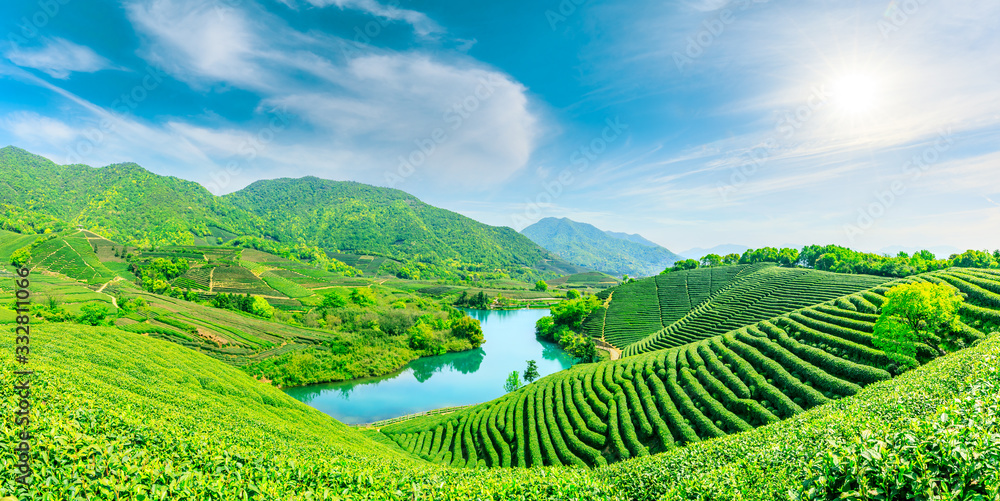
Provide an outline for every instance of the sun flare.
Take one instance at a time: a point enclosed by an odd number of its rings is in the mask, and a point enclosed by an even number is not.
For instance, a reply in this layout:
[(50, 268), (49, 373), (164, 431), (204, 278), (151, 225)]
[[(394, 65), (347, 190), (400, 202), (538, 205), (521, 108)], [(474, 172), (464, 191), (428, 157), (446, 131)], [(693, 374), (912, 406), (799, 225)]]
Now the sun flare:
[(843, 111), (850, 114), (859, 114), (868, 112), (877, 106), (879, 94), (877, 81), (874, 77), (864, 74), (850, 74), (842, 77), (834, 82), (831, 89), (833, 97), (839, 108)]

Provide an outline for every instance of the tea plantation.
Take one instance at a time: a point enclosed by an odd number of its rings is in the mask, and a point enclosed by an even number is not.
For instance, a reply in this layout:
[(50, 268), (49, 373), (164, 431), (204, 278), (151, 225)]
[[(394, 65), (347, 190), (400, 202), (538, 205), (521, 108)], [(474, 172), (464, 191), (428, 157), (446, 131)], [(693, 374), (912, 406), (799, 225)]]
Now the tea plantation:
[(602, 292), (599, 296), (609, 300), (606, 308), (597, 308), (585, 321), (583, 330), (621, 349), (626, 356), (680, 346), (806, 307), (865, 290), (886, 283), (889, 279), (865, 275), (845, 275), (799, 268), (791, 269), (763, 264), (728, 266), (669, 273), (622, 285)]
[[(387, 427), (382, 430), (406, 450), (429, 461), (459, 467), (523, 467), (557, 465), (593, 467), (670, 450), (691, 443), (747, 431), (799, 415), (809, 409), (859, 393), (866, 386), (889, 379), (903, 370), (885, 353), (873, 347), (874, 324), (889, 284), (761, 321), (674, 348), (631, 356), (611, 363), (581, 365), (546, 378), (499, 399), (454, 414), (416, 419)], [(951, 270), (896, 281), (931, 281), (951, 284), (969, 296), (957, 334), (964, 346), (974, 344), (986, 335), (972, 324), (991, 331), (1000, 327), (1000, 274), (977, 270)], [(836, 282), (823, 282), (829, 275), (775, 273), (777, 268), (761, 269), (765, 277), (804, 277), (811, 286), (795, 287), (796, 294), (812, 293), (815, 298), (837, 289)], [(917, 357), (922, 360), (933, 358), (933, 350), (920, 344)], [(746, 289), (750, 292), (774, 289), (767, 282)], [(775, 297), (795, 297), (774, 290)]]
[[(757, 500), (787, 499), (789, 491), (803, 491), (823, 475), (826, 450), (850, 449), (860, 435), (876, 441), (905, 426), (919, 431), (941, 421), (937, 408), (947, 405), (944, 415), (964, 416), (963, 429), (987, 437), (996, 432), (996, 406), (986, 407), (987, 412), (956, 414), (952, 408), (992, 402), (1000, 381), (1000, 340), (992, 336), (977, 346), (937, 360), (924, 367), (772, 425), (594, 469), (555, 467), (520, 469), (457, 469), (438, 466), (401, 451), (376, 433), (353, 430), (226, 365), (174, 344), (108, 328), (53, 325), (34, 329), (33, 431), (35, 482), (29, 492), (7, 475), (0, 476), (0, 497), (49, 501), (74, 499), (269, 500), (335, 500), (530, 499), (625, 500), (680, 499)], [(0, 472), (13, 471), (15, 396), (11, 338), (4, 336), (0, 348)], [(478, 408), (457, 421), (447, 420), (436, 424), (462, 438), (461, 447), (475, 447), (481, 430), (461, 423), (486, 423), (488, 437), (506, 437), (509, 409), (485, 412)], [(624, 390), (608, 401), (608, 435), (615, 436), (613, 424), (627, 430), (642, 428), (641, 420), (626, 409), (630, 392)], [(983, 482), (996, 481), (996, 462), (988, 454), (997, 443), (982, 439), (960, 450), (982, 458)], [(543, 392), (526, 389), (512, 397), (515, 402), (555, 399), (564, 388), (545, 380)], [(540, 428), (527, 442), (542, 449), (535, 454), (556, 462), (546, 444), (570, 436), (547, 434)], [(935, 434), (915, 434), (910, 440), (926, 449), (941, 445)], [(422, 450), (453, 449), (424, 432)], [(518, 405), (512, 415), (547, 416), (546, 411)], [(613, 440), (621, 451), (637, 444), (620, 433)], [(673, 358), (649, 357), (666, 371)], [(602, 368), (625, 374), (620, 364), (607, 363)], [(503, 447), (493, 447), (502, 465), (504, 456), (503, 451)], [(594, 372), (591, 368), (571, 371), (571, 375)]]

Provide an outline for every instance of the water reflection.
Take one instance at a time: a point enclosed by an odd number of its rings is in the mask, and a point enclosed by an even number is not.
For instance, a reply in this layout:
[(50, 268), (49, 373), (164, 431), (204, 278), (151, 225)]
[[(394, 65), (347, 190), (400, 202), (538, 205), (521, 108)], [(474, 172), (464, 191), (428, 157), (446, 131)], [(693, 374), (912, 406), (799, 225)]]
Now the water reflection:
[(534, 324), (540, 318), (548, 314), (548, 310), (469, 311), (469, 315), (482, 321), (486, 342), (480, 349), (419, 359), (410, 363), (398, 373), (382, 377), (288, 389), (286, 393), (346, 423), (369, 422), (442, 407), (480, 403), (502, 395), (504, 382), (511, 371), (523, 371), (527, 360), (536, 360), (541, 375), (547, 375), (572, 366), (572, 358), (555, 344), (539, 342), (534, 335)]

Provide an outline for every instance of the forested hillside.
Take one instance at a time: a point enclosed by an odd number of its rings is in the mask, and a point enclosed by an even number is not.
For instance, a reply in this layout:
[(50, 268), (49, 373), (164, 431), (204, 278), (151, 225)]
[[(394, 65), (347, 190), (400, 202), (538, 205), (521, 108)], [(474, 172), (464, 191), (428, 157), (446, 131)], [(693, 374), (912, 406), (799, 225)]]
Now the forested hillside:
[(574, 264), (606, 273), (618, 277), (625, 275), (636, 277), (644, 277), (656, 275), (682, 258), (669, 250), (636, 235), (603, 231), (591, 225), (577, 222), (568, 219), (546, 218), (523, 229), (521, 233), (539, 245)]
[(300, 179), (283, 179), (259, 181), (222, 199), (262, 219), (271, 237), (281, 241), (305, 240), (325, 248), (415, 261), (409, 265), (398, 267), (397, 274), (404, 278), (425, 276), (443, 268), (457, 269), (467, 274), (491, 275), (502, 269), (517, 277), (534, 276), (534, 270), (568, 275), (582, 270), (562, 261), (510, 228), (488, 226), (456, 213), (431, 206), (402, 191), (350, 182), (338, 182), (308, 177)]
[(386, 270), (402, 278), (517, 279), (532, 280), (585, 271), (581, 267), (568, 264), (510, 228), (489, 226), (449, 211), (431, 206), (402, 191), (348, 182), (335, 182), (314, 178), (262, 181), (236, 193), (217, 198), (197, 183), (156, 175), (133, 163), (97, 168), (80, 165), (62, 166), (17, 148), (7, 147), (0, 150), (0, 203), (4, 208), (0, 229), (23, 233), (40, 233), (81, 226), (116, 242), (144, 248), (168, 245), (217, 245), (241, 236), (264, 237), (290, 247), (300, 243), (321, 247), (330, 254), (341, 252), (387, 257)]

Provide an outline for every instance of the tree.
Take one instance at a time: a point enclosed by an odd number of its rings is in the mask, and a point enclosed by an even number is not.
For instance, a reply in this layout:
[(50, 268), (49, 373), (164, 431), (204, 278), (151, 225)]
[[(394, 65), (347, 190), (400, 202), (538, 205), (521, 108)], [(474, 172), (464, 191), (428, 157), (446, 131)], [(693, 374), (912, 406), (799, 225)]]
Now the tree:
[(504, 385), (504, 388), (507, 393), (513, 392), (521, 387), (521, 382), (517, 371), (512, 371), (508, 377)]
[(85, 325), (98, 326), (105, 325), (109, 312), (109, 308), (102, 304), (89, 303), (81, 307), (79, 317), (77, 318), (78, 322)]
[(542, 280), (539, 280), (535, 285), (534, 290), (537, 291), (546, 291), (548, 290), (548, 286), (546, 282)]
[(887, 302), (882, 305), (882, 313), (876, 323), (873, 344), (896, 358), (914, 359), (916, 355), (916, 343), (924, 343), (932, 347), (941, 355), (946, 354), (941, 344), (950, 344), (951, 340), (946, 337), (958, 329), (958, 309), (963, 300), (956, 290), (947, 285), (928, 283), (917, 283), (896, 286), (886, 293)]
[(731, 253), (722, 258), (722, 263), (725, 265), (735, 265), (739, 263), (741, 257), (739, 254)]
[(571, 300), (573, 299), (577, 299), (580, 297), (580, 293), (578, 291), (574, 290), (568, 290), (566, 293), (566, 298)]
[(465, 339), (468, 339), (471, 343), (473, 348), (477, 348), (483, 344), (484, 337), (480, 321), (466, 315), (464, 315), (453, 322), (452, 331), (455, 336)]
[(594, 341), (591, 337), (584, 335), (576, 335), (573, 340), (565, 350), (575, 357), (579, 362), (586, 363), (594, 362), (597, 357), (597, 350)]
[(700, 262), (701, 266), (706, 267), (714, 267), (721, 266), (723, 262), (723, 257), (717, 254), (712, 253), (705, 256), (701, 258)]
[(324, 297), (322, 302), (320, 306), (321, 309), (334, 309), (341, 308), (347, 305), (347, 301), (343, 296), (336, 292), (328, 292)]
[(353, 289), (350, 295), (351, 301), (358, 305), (363, 307), (368, 306), (374, 306), (377, 302), (377, 297), (375, 293), (371, 288), (364, 287), (362, 288), (357, 288)]
[(527, 366), (523, 373), (523, 378), (526, 383), (530, 383), (539, 378), (540, 376), (537, 369), (537, 364), (535, 360), (527, 360)]
[(25, 247), (15, 251), (11, 256), (10, 263), (14, 266), (20, 268), (27, 266), (29, 263), (31, 258), (31, 254), (30, 247)]
[(780, 250), (777, 257), (777, 262), (782, 266), (787, 267), (791, 267), (795, 265), (799, 260), (800, 254), (796, 249), (785, 248)]
[(266, 318), (272, 318), (274, 315), (274, 307), (269, 304), (263, 297), (255, 296), (251, 305), (250, 312), (254, 315)]
[(423, 350), (431, 348), (434, 337), (434, 333), (431, 327), (423, 323), (419, 323), (408, 330), (408, 341), (411, 348), (419, 350)]

